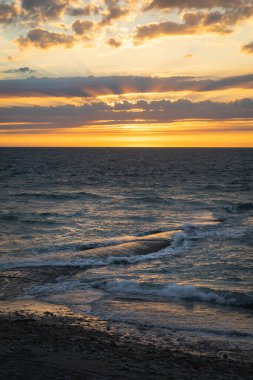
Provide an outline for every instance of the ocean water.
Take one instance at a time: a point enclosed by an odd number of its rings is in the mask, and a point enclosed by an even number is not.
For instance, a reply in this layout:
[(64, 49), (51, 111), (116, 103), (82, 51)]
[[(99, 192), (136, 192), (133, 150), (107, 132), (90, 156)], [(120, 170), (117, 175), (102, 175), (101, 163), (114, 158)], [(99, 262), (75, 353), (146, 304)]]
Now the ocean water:
[[(88, 312), (115, 323), (131, 326), (141, 326), (150, 332), (161, 330), (163, 335), (176, 335), (220, 340), (246, 347), (252, 343), (253, 290), (252, 283), (253, 255), (253, 149), (63, 149), (1, 148), (0, 153), (0, 270), (8, 281), (13, 273), (20, 277), (20, 284), (15, 295), (15, 299), (33, 298), (48, 302), (67, 305), (77, 312)], [(1, 295), (10, 299), (11, 295)]]

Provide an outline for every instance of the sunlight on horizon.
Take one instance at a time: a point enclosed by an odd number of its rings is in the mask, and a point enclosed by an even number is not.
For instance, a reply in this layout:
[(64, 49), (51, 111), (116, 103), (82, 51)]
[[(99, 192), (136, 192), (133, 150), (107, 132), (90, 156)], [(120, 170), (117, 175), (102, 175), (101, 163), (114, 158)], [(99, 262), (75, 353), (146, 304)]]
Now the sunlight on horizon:
[[(220, 127), (220, 121), (206, 120), (187, 120), (161, 124), (144, 124), (100, 125), (93, 125), (69, 129), (59, 128), (56, 134), (54, 130), (50, 130), (50, 125), (42, 125), (41, 129), (39, 125), (36, 133), (32, 133), (24, 127), (24, 123), (19, 123), (20, 128), (19, 133), (15, 132), (16, 134), (0, 133), (2, 146), (20, 146), (69, 147), (238, 147), (253, 147), (253, 130), (247, 126), (253, 125), (253, 120), (228, 120), (222, 122), (222, 131)], [(239, 126), (240, 132), (236, 130)]]

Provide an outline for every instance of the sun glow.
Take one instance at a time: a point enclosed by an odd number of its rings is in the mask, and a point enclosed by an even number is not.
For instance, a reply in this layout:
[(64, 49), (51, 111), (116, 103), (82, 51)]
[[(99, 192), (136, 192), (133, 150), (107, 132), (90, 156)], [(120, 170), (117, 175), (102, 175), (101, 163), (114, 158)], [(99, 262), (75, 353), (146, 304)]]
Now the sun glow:
[(1, 146), (47, 146), (56, 147), (60, 146), (71, 147), (155, 147), (247, 147), (253, 147), (253, 120), (232, 120), (222, 121), (222, 130), (220, 121), (200, 120), (187, 120), (161, 124), (150, 123), (136, 124), (91, 125), (74, 128), (66, 128), (58, 129), (57, 132), (48, 126), (45, 130), (39, 126), (36, 133), (27, 128), (20, 123), (19, 124), (22, 129), (15, 133), (7, 132), (1, 134)]

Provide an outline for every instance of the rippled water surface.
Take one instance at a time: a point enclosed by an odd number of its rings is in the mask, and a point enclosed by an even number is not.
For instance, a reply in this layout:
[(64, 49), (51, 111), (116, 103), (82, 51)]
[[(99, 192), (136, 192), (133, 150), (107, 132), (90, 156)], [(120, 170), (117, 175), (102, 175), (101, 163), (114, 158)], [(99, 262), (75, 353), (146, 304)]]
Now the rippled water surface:
[[(252, 281), (253, 213), (253, 150), (249, 149), (22, 149), (0, 149), (0, 233), (1, 271), (29, 268), (32, 274), (33, 268), (48, 266), (55, 269), (55, 279), (33, 284), (24, 289), (23, 295), (58, 303), (64, 303), (76, 309), (87, 311), (87, 303), (91, 312), (113, 320), (120, 320), (133, 323), (154, 323), (180, 330), (235, 333), (244, 336), (251, 336), (250, 325), (253, 304)], [(57, 268), (64, 266), (77, 267), (81, 270), (68, 276), (57, 277)], [(189, 309), (195, 311), (195, 323)]]

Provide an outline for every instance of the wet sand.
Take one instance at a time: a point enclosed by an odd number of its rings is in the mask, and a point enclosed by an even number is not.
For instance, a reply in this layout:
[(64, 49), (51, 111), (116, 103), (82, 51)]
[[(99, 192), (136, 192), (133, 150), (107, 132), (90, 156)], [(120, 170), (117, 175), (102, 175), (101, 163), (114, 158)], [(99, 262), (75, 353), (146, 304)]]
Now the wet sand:
[(0, 303), (1, 311), (0, 315), (1, 327), (1, 359), (0, 378), (5, 379), (63, 379), (67, 380), (72, 379), (106, 380), (115, 379), (204, 379), (252, 379), (253, 371), (253, 364), (249, 353), (240, 353), (232, 358), (228, 353), (217, 354), (204, 352), (185, 352), (183, 348), (177, 349), (171, 344), (159, 345), (159, 341), (155, 342), (142, 340), (138, 335), (123, 333), (109, 323), (92, 316), (75, 314), (66, 307), (47, 304), (29, 300), (15, 302), (5, 301)]

